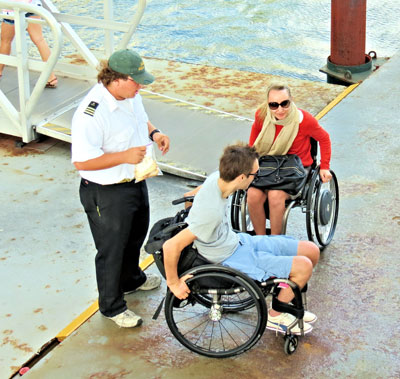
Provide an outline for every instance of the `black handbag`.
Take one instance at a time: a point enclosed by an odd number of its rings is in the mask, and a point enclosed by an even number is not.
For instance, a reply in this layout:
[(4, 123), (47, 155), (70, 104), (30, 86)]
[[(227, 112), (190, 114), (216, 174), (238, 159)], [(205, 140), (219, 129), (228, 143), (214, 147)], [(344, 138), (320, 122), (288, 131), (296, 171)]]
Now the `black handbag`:
[(307, 178), (307, 172), (304, 168), (300, 159), (296, 154), (289, 154), (287, 155), (278, 155), (274, 156), (270, 155), (260, 157), (259, 160), (260, 171), (258, 177), (252, 182), (251, 186), (261, 189), (267, 189), (282, 190), (292, 195), (298, 194), (303, 187)]

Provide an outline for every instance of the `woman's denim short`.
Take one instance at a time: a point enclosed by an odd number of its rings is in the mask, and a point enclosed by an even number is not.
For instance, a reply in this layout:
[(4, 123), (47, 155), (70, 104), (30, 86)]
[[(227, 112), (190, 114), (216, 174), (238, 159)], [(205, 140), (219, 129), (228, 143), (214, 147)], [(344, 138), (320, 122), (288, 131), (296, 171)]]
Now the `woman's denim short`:
[[(14, 25), (15, 21), (14, 23), (14, 20), (10, 19), (5, 19), (4, 17), (3, 22), (7, 24)], [(25, 14), (25, 17), (28, 17), (37, 16), (33, 13), (31, 13), (29, 12)]]

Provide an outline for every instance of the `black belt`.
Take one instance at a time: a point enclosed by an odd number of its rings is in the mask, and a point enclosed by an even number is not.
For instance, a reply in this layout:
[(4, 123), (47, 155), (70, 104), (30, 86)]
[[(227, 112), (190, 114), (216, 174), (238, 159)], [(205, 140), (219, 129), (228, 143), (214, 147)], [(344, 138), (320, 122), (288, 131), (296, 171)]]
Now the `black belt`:
[(119, 184), (126, 183), (135, 182), (135, 178), (130, 179), (128, 178), (124, 178), (124, 179), (117, 183), (115, 184)]
[(101, 186), (108, 185), (112, 185), (125, 184), (129, 183), (134, 184), (136, 184), (135, 178), (131, 179), (126, 178), (120, 181), (120, 182), (108, 184), (101, 184), (93, 182), (90, 181), (84, 178), (81, 178), (81, 179), (85, 184), (89, 184), (89, 183), (97, 185), (103, 185)]

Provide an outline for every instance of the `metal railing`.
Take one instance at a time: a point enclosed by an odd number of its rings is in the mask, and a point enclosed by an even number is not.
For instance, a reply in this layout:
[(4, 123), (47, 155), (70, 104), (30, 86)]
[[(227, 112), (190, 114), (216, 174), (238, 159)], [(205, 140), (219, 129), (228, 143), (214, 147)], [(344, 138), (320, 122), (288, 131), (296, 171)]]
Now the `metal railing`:
[[(19, 101), (19, 110), (15, 107), (0, 88), (0, 107), (13, 126), (12, 132), (10, 126), (4, 127), (0, 124), (0, 132), (22, 137), (23, 142), (29, 142), (36, 138), (32, 125), (31, 117), (52, 71), (67, 77), (85, 80), (96, 78), (99, 60), (89, 49), (73, 29), (70, 24), (104, 29), (104, 48), (103, 57), (108, 57), (114, 50), (114, 35), (116, 31), (125, 33), (116, 49), (126, 48), (142, 18), (146, 5), (146, 0), (138, 0), (136, 12), (131, 21), (127, 23), (113, 21), (113, 0), (104, 0), (104, 19), (100, 19), (71, 15), (59, 12), (56, 6), (49, 0), (42, 0), (43, 7), (32, 6), (26, 3), (0, 0), (0, 9), (6, 9), (15, 11), (13, 15), (0, 14), (0, 22), (4, 18), (15, 20), (15, 55), (9, 55), (0, 54), (0, 63), (17, 68)], [(47, 62), (28, 57), (26, 30), (28, 23), (34, 23), (49, 27), (52, 34), (51, 54)], [(63, 38), (67, 38), (87, 64), (81, 65), (59, 61)], [(30, 70), (40, 72), (39, 77), (31, 92), (30, 84)], [(41, 18), (24, 18), (27, 12), (37, 14)]]
[[(11, 56), (0, 54), (0, 62), (17, 68), (19, 101), (19, 112), (16, 108), (8, 99), (0, 88), (0, 107), (11, 122), (17, 129), (16, 135), (20, 135), (24, 141), (29, 141), (34, 138), (30, 118), (48, 79), (58, 59), (61, 49), (62, 36), (60, 27), (53, 16), (47, 10), (24, 3), (19, 3), (0, 0), (0, 8), (14, 11), (14, 15), (4, 15), (0, 14), (0, 18), (14, 19), (15, 33), (15, 56)], [(51, 29), (54, 40), (50, 55), (46, 63), (28, 58), (26, 35), (25, 31), (28, 23), (47, 24)], [(32, 91), (30, 89), (29, 70), (35, 70), (41, 72), (37, 81)], [(41, 19), (29, 18), (24, 18), (27, 12), (33, 13), (41, 17)]]
[[(56, 69), (71, 77), (87, 79), (89, 77), (95, 77), (97, 73), (97, 69), (99, 62), (95, 55), (91, 52), (74, 30), (71, 25), (83, 26), (104, 29), (104, 50), (101, 58), (105, 58), (112, 54), (113, 50), (126, 48), (138, 26), (146, 8), (146, 0), (138, 0), (137, 10), (129, 23), (113, 21), (113, 0), (104, 0), (103, 19), (73, 15), (65, 13), (61, 13), (55, 5), (49, 0), (42, 0), (43, 6), (48, 9), (59, 23), (61, 27), (63, 35), (69, 40), (83, 59), (87, 62), (87, 66), (73, 64), (61, 62), (57, 64)], [(114, 45), (114, 32), (123, 32), (124, 34), (122, 39), (116, 48)]]

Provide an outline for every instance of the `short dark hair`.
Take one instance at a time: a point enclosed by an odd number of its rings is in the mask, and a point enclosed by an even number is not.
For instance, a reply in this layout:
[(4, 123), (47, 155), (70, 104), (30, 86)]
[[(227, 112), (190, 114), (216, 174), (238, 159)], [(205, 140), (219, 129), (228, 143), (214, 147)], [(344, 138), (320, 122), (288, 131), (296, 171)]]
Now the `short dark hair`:
[(100, 63), (100, 70), (97, 76), (98, 83), (99, 82), (101, 82), (104, 86), (108, 86), (109, 84), (115, 80), (121, 79), (125, 79), (124, 80), (128, 79), (128, 75), (117, 72), (113, 70), (109, 67), (108, 62), (107, 60), (102, 60)]
[(250, 174), (253, 168), (254, 162), (258, 157), (258, 155), (255, 148), (243, 143), (239, 143), (227, 146), (224, 150), (220, 160), (219, 166), (220, 178), (227, 182), (233, 181), (237, 177), (242, 174), (246, 175)]

